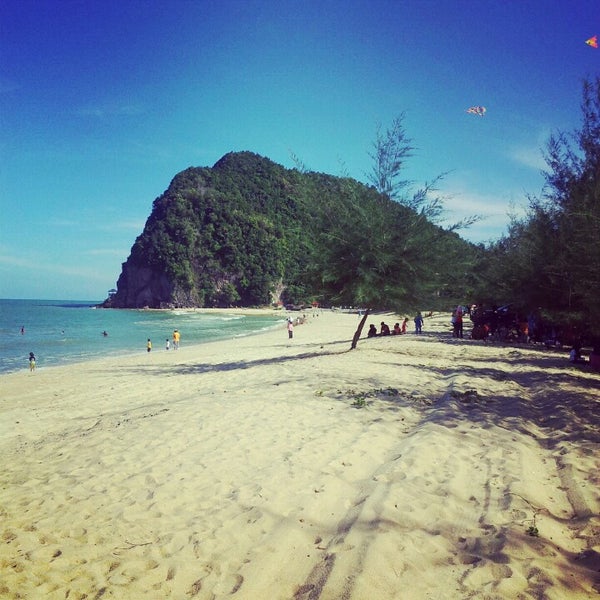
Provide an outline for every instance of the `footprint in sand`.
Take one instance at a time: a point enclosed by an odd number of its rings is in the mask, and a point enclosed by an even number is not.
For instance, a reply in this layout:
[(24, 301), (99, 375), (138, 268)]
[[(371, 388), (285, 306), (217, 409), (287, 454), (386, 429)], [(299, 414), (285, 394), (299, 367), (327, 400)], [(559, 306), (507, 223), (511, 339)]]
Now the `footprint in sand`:
[(133, 582), (137, 578), (121, 573), (116, 573), (108, 578), (108, 582), (116, 586), (126, 586)]
[(203, 586), (203, 580), (210, 576), (213, 571), (213, 567), (209, 565), (205, 565), (202, 569), (206, 572), (200, 577), (191, 585), (188, 595), (195, 596), (199, 594)]
[(110, 564), (108, 569), (109, 573), (114, 571), (120, 566), (120, 562), (116, 561), (115, 561)]
[(512, 577), (513, 573), (512, 569), (506, 564), (502, 564), (492, 563), (491, 566), (491, 570), (492, 574), (495, 579), (506, 579)]
[(535, 567), (530, 569), (526, 576), (529, 586), (528, 592), (532, 589), (534, 597), (540, 597), (545, 596), (545, 590), (553, 585), (550, 579), (540, 568)]
[(233, 574), (229, 575), (226, 575), (223, 580), (217, 583), (214, 588), (214, 593), (217, 595), (223, 594), (224, 595), (228, 594), (231, 595), (235, 594), (241, 587), (243, 583), (244, 579), (240, 574)]
[(198, 595), (200, 592), (202, 588), (202, 579), (198, 579), (192, 584), (188, 593), (188, 595), (193, 596), (191, 597)]
[(2, 537), (3, 541), (9, 543), (15, 539), (17, 538), (17, 534), (9, 530), (8, 530), (3, 533)]

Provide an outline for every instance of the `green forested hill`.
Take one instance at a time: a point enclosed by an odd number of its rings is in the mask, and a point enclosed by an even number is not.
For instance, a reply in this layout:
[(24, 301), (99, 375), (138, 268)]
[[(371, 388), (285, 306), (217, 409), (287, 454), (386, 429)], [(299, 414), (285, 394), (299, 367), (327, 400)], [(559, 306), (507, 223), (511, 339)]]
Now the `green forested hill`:
[(117, 293), (106, 302), (113, 307), (155, 307), (256, 306), (278, 301), (297, 303), (316, 301), (327, 303), (368, 304), (375, 308), (393, 308), (403, 304), (415, 305), (425, 300), (428, 307), (439, 294), (460, 296), (469, 285), (469, 277), (455, 275), (463, 271), (475, 249), (455, 234), (447, 232), (428, 222), (424, 216), (379, 194), (373, 189), (350, 179), (286, 169), (268, 159), (249, 152), (228, 153), (211, 168), (189, 168), (176, 175), (167, 190), (154, 202), (152, 211), (140, 236), (136, 240), (118, 278)]

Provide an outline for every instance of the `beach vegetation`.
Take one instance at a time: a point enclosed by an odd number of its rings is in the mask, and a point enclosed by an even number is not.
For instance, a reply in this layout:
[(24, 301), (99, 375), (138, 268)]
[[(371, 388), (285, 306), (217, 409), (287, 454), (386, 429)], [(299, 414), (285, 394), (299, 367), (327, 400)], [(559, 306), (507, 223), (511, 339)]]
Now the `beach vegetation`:
[(362, 408), (366, 407), (367, 403), (366, 398), (364, 397), (358, 397), (352, 402), (352, 406), (356, 408)]
[(530, 501), (521, 495), (513, 492), (507, 492), (507, 494), (512, 495), (519, 498), (524, 502), (532, 509), (533, 513), (532, 519), (529, 519), (531, 525), (527, 527), (526, 532), (528, 536), (535, 537), (539, 537), (539, 530), (537, 526), (537, 515), (542, 512), (542, 508), (534, 506)]
[(338, 389), (338, 393), (343, 395), (353, 400), (351, 406), (357, 408), (361, 408), (365, 407), (369, 404), (368, 399), (371, 398), (379, 399), (402, 398), (401, 392), (395, 388), (387, 387), (389, 388), (376, 388), (368, 390), (359, 390), (351, 389), (344, 392)]
[[(340, 304), (356, 304), (367, 307), (363, 318), (359, 323), (350, 347), (356, 347), (369, 313), (372, 309), (416, 310), (420, 307), (438, 304), (443, 292), (446, 303), (463, 297), (469, 290), (456, 275), (457, 264), (463, 271), (475, 264), (475, 248), (460, 238), (455, 231), (474, 223), (476, 216), (444, 228), (440, 224), (443, 214), (444, 199), (436, 192), (444, 173), (414, 190), (412, 182), (403, 178), (406, 161), (413, 153), (412, 140), (407, 136), (401, 114), (385, 132), (378, 128), (371, 155), (373, 163), (369, 178), (373, 185), (369, 189), (348, 178), (342, 180), (342, 191), (322, 213), (321, 236), (318, 256), (314, 256), (314, 265), (321, 278), (322, 292)], [(456, 282), (453, 289), (448, 282)]]
[(376, 190), (390, 198), (402, 198), (407, 188), (411, 185), (411, 181), (404, 179), (404, 174), (407, 160), (412, 157), (415, 149), (412, 145), (413, 141), (407, 134), (403, 122), (405, 116), (403, 112), (392, 121), (391, 126), (384, 131), (380, 122), (377, 126), (375, 139), (372, 145), (374, 149), (369, 153), (372, 163), (371, 170), (368, 175), (368, 179)]
[[(384, 131), (378, 123), (372, 152), (368, 153), (372, 162), (371, 170), (368, 174), (369, 181), (379, 193), (411, 209), (415, 216), (425, 217), (430, 223), (439, 223), (445, 215), (445, 198), (438, 194), (438, 185), (449, 173), (441, 173), (415, 190), (413, 181), (404, 178), (407, 160), (414, 155), (415, 148), (412, 144), (413, 140), (409, 138), (403, 123), (405, 115), (402, 113), (392, 121), (391, 126)], [(444, 228), (448, 231), (455, 231), (466, 228), (481, 219), (480, 215), (473, 214)]]
[(483, 251), (477, 264), (478, 278), (476, 287), (479, 297), (493, 299), (499, 304), (510, 302), (523, 312), (538, 309), (546, 320), (576, 327), (596, 340), (600, 340), (600, 304), (597, 300), (600, 294), (600, 76), (593, 81), (587, 80), (583, 82), (581, 107), (582, 123), (580, 128), (572, 132), (555, 132), (548, 139), (544, 154), (547, 167), (544, 173), (546, 184), (539, 196), (529, 196), (527, 214), (521, 218), (513, 217), (506, 235)]

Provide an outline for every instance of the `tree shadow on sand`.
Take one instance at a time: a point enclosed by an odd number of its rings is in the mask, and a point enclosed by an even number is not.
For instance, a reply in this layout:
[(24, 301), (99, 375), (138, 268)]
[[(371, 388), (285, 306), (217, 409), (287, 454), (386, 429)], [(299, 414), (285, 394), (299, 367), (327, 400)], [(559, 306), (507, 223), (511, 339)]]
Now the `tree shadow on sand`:
[[(549, 438), (537, 440), (549, 447), (563, 440), (600, 442), (600, 378), (585, 367), (580, 368), (569, 364), (564, 357), (540, 351), (538, 355), (524, 354), (516, 347), (510, 355), (497, 358), (469, 358), (470, 365), (460, 365), (460, 357), (450, 367), (430, 369), (449, 380), (466, 377), (473, 377), (473, 389), (478, 392), (478, 385), (493, 391), (476, 394), (456, 395), (454, 406), (450, 409), (441, 402), (435, 403), (436, 421), (442, 422), (467, 417), (483, 424), (493, 424), (511, 428), (532, 435), (530, 424), (547, 432)], [(515, 391), (515, 385), (522, 390), (522, 395)], [(503, 381), (508, 389), (503, 393)]]
[[(554, 514), (545, 506), (535, 506), (526, 499), (512, 492), (510, 485), (496, 493), (509, 521), (493, 524), (494, 517), (487, 509), (494, 491), (486, 485), (479, 520), (480, 526), (457, 536), (455, 524), (436, 526), (432, 534), (446, 539), (455, 564), (464, 571), (464, 579), (476, 569), (488, 568), (495, 586), (518, 570), (527, 578), (527, 593), (534, 597), (545, 598), (547, 590), (558, 584), (568, 593), (586, 594), (590, 588), (600, 593), (600, 554), (595, 549), (598, 539), (597, 516), (580, 490), (573, 463), (578, 455), (590, 457), (597, 455), (600, 438), (600, 377), (585, 365), (580, 367), (569, 364), (564, 352), (506, 344), (498, 345), (503, 351), (501, 356), (461, 357), (460, 345), (472, 345), (473, 341), (444, 337), (434, 333), (419, 337), (423, 344), (440, 343), (456, 345), (457, 354), (442, 366), (411, 365), (430, 373), (435, 383), (431, 388), (414, 390), (414, 382), (396, 383), (399, 389), (386, 387), (380, 378), (371, 378), (369, 397), (377, 400), (373, 408), (395, 410), (399, 407), (413, 406), (421, 412), (422, 418), (416, 428), (428, 422), (451, 429), (470, 422), (482, 429), (497, 427), (533, 438), (553, 459), (557, 476), (572, 509), (569, 515)], [(536, 528), (536, 515), (569, 528), (585, 549), (577, 552), (549, 538), (547, 521)], [(520, 553), (541, 557), (539, 564), (543, 565), (543, 557), (552, 552), (554, 564), (561, 566), (546, 574), (542, 567), (525, 564), (517, 558)], [(588, 472), (584, 486), (598, 484), (597, 474)], [(402, 347), (388, 346), (381, 351), (402, 355)], [(466, 597), (472, 590), (466, 585), (462, 590)], [(354, 527), (366, 526), (360, 517)], [(576, 452), (571, 454), (569, 444), (576, 446)], [(400, 518), (397, 527), (401, 530), (402, 522)], [(431, 355), (424, 347), (423, 355)]]
[[(287, 363), (328, 356), (345, 354), (350, 352), (349, 345), (351, 340), (324, 343), (303, 343), (301, 348), (314, 348), (314, 350), (295, 354), (282, 354), (291, 347), (283, 343), (274, 348), (281, 348), (282, 353), (276, 356), (261, 359), (229, 361), (218, 363), (211, 362), (190, 364), (182, 364), (174, 366), (148, 367), (148, 374), (157, 375), (167, 374), (172, 375), (192, 375), (219, 372), (228, 372), (238, 370), (247, 370), (255, 367), (279, 365)], [(135, 368), (138, 373), (139, 368)]]
[[(486, 427), (494, 425), (516, 430), (536, 438), (543, 445), (550, 447), (564, 440), (581, 442), (585, 441), (600, 443), (600, 376), (590, 370), (588, 365), (576, 366), (569, 363), (565, 354), (538, 348), (505, 345), (502, 350), (513, 349), (497, 358), (468, 356), (464, 361), (459, 352), (453, 361), (443, 367), (422, 365), (428, 372), (437, 375), (437, 381), (448, 382), (446, 391), (429, 399), (430, 419), (441, 425), (452, 427), (467, 419)], [(474, 343), (470, 341), (432, 335), (422, 339), (425, 344), (429, 342), (452, 344), (457, 347)], [(397, 402), (403, 398), (401, 393), (399, 398), (388, 395), (379, 398), (384, 401)], [(536, 429), (548, 434), (542, 437), (533, 433)]]

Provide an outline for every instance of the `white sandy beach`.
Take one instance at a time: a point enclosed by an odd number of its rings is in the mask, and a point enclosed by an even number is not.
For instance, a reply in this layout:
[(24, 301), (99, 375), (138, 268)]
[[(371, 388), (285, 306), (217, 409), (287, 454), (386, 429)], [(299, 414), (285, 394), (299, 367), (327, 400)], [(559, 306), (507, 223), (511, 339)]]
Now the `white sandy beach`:
[[(130, 357), (0, 376), (0, 597), (14, 599), (248, 599), (265, 600), (520, 599), (600, 599), (600, 374), (569, 365), (565, 354), (539, 348), (495, 345), (451, 338), (448, 314), (425, 319), (424, 334), (360, 340), (357, 350), (347, 351), (358, 320), (357, 315), (325, 311), (297, 327), (290, 342), (285, 327), (259, 335), (186, 348), (184, 330), (179, 352), (160, 349)], [(400, 318), (385, 316), (390, 326)], [(379, 325), (381, 314), (368, 320)]]

